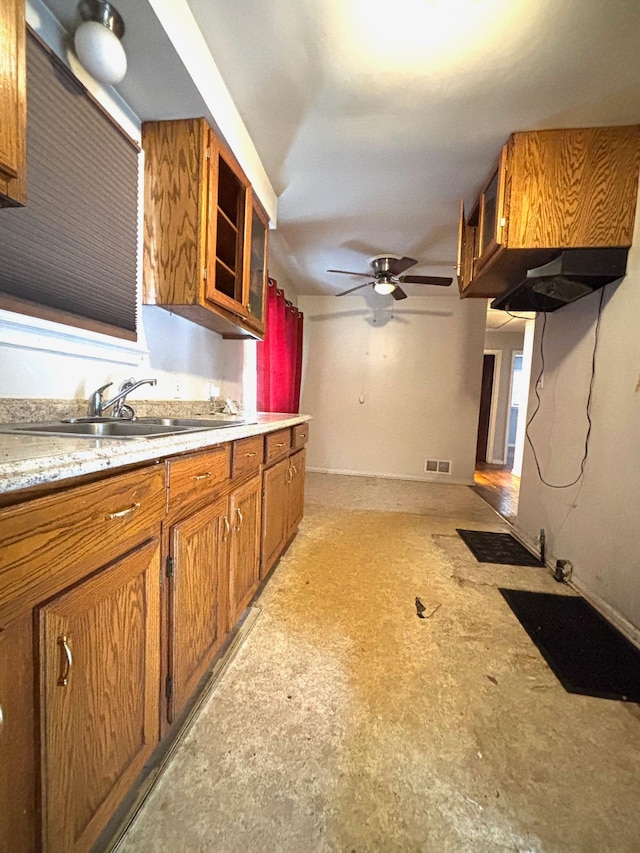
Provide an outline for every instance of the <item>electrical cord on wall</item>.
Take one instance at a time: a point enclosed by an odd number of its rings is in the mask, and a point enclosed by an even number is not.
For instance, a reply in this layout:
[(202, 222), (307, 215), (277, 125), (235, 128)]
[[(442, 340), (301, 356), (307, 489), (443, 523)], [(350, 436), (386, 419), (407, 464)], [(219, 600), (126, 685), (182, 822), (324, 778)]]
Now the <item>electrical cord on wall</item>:
[(535, 393), (537, 400), (537, 405), (526, 425), (525, 435), (532, 451), (539, 478), (544, 485), (556, 489), (563, 489), (571, 487), (577, 484), (583, 476), (589, 449), (589, 442), (592, 425), (591, 416), (591, 407), (595, 374), (595, 364), (604, 296), (604, 287), (600, 292), (591, 363), (591, 374), (586, 409), (586, 414), (588, 425), (585, 437), (584, 453), (580, 465), (580, 471), (576, 478), (568, 484), (553, 484), (544, 479), (541, 468), (533, 442), (529, 433), (529, 429), (541, 406), (541, 400), (538, 387), (541, 378), (544, 372), (544, 340), (547, 318), (547, 314), (543, 312), (543, 323), (540, 342), (540, 351), (541, 367), (535, 383)]

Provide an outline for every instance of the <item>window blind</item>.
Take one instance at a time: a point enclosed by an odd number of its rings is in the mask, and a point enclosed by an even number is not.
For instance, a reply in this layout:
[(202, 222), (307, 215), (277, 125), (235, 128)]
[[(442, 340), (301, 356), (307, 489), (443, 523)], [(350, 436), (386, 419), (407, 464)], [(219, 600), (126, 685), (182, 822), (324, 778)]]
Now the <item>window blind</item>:
[[(27, 40), (27, 203), (25, 207), (0, 209), (0, 292), (31, 306), (23, 312), (53, 319), (66, 315), (71, 324), (135, 339), (138, 220), (138, 149), (96, 106), (79, 82), (30, 34)], [(11, 307), (6, 300), (0, 300), (1, 307)], [(34, 305), (42, 307), (43, 313), (32, 310)]]

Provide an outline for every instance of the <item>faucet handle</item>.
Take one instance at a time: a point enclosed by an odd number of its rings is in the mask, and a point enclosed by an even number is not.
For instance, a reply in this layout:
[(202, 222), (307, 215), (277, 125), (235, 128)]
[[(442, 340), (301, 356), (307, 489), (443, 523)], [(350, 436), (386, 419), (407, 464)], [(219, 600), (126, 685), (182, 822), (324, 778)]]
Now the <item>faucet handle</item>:
[(102, 393), (114, 383), (109, 382), (99, 388), (90, 395), (88, 402), (88, 416), (91, 417), (102, 416)]

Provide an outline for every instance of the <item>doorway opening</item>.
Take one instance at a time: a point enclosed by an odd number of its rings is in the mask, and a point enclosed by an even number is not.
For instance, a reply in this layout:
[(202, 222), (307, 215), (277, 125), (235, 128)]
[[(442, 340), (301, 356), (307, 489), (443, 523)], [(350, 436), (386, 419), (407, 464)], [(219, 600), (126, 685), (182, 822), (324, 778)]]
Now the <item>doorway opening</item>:
[(514, 522), (517, 514), (520, 482), (519, 474), (523, 449), (518, 440), (518, 430), (519, 418), (525, 416), (526, 411), (528, 380), (524, 375), (522, 349), (511, 350), (511, 357), (504, 373), (502, 369), (503, 350), (485, 350), (483, 358), (483, 368), (476, 454), (476, 468), (474, 476), (474, 490), (496, 510), (507, 521)]

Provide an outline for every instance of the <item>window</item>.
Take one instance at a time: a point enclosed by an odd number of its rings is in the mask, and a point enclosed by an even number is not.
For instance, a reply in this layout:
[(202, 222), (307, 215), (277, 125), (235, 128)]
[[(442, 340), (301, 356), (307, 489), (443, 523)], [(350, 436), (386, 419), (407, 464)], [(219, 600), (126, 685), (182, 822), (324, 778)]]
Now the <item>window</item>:
[(69, 70), (31, 33), (27, 41), (27, 206), (0, 210), (0, 308), (51, 320), (135, 341), (138, 220), (138, 147), (102, 112)]

